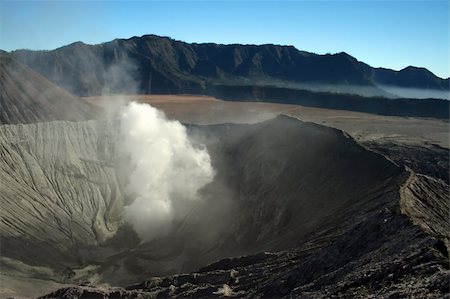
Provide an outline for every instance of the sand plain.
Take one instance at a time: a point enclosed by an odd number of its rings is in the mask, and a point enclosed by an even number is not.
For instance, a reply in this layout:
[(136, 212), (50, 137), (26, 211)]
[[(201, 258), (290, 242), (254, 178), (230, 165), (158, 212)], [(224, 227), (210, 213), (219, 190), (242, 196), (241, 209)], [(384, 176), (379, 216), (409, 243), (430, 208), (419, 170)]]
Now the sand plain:
[(409, 117), (386, 116), (342, 110), (336, 110), (308, 107), (298, 105), (261, 102), (248, 102), (226, 101), (207, 96), (197, 95), (115, 95), (113, 96), (87, 97), (86, 100), (98, 106), (106, 107), (119, 100), (132, 101), (147, 103), (163, 111), (169, 118), (176, 119), (184, 123), (197, 124), (240, 123), (254, 123), (272, 118), (279, 114), (285, 114), (307, 122), (312, 122), (336, 128), (346, 132), (359, 141), (396, 142), (421, 145), (436, 145), (449, 149), (449, 121), (440, 119)]

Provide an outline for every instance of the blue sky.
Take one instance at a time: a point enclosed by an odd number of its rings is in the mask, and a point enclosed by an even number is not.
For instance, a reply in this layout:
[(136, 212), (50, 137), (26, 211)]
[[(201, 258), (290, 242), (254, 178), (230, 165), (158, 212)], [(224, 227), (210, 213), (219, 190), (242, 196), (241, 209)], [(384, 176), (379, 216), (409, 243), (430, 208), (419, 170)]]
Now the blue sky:
[(299, 49), (321, 54), (345, 51), (358, 59), (376, 67), (381, 66), (398, 70), (410, 65), (425, 67), (440, 77), (449, 77), (449, 0), (408, 1), (402, 0), (372, 1), (368, 0), (352, 1), (235, 1), (141, 1), (137, 2), (97, 1), (15, 1), (0, 0), (0, 49), (9, 51), (20, 48), (37, 49), (53, 49), (77, 41), (94, 44), (118, 38), (126, 38), (148, 34), (162, 35), (189, 42), (204, 42), (258, 44), (270, 43), (294, 46)]

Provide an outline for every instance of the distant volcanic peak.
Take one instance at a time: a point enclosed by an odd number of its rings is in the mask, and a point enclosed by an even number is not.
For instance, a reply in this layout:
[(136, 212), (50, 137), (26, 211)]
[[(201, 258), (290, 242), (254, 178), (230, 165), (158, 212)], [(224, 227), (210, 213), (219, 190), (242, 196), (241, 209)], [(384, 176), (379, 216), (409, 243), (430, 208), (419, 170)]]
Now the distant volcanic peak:
[(409, 74), (415, 74), (424, 76), (425, 75), (430, 77), (435, 76), (432, 72), (427, 69), (423, 67), (408, 66), (398, 71), (401, 72)]
[(182, 40), (177, 40), (172, 38), (168, 36), (161, 36), (153, 34), (147, 34), (139, 37), (137, 36), (132, 37), (132, 39), (168, 39), (174, 41), (180, 41)]
[(328, 56), (332, 56), (337, 57), (344, 58), (352, 60), (357, 60), (354, 57), (343, 51), (342, 52), (332, 53), (327, 53), (322, 55), (326, 56), (324, 55)]
[(397, 87), (402, 87), (419, 89), (432, 90), (436, 90), (449, 91), (449, 79), (443, 79), (433, 74), (432, 72), (425, 68), (419, 67), (409, 66), (405, 68), (398, 71), (393, 70), (384, 68), (373, 68), (373, 77), (376, 83), (383, 85), (387, 85)]
[(400, 70), (401, 71), (412, 71), (423, 70), (427, 70), (426, 68), (422, 67), (418, 67), (410, 65)]
[(77, 41), (75, 42), (70, 44), (64, 47), (71, 47), (69, 46), (76, 47), (81, 47), (90, 46), (90, 45), (85, 43), (81, 41)]

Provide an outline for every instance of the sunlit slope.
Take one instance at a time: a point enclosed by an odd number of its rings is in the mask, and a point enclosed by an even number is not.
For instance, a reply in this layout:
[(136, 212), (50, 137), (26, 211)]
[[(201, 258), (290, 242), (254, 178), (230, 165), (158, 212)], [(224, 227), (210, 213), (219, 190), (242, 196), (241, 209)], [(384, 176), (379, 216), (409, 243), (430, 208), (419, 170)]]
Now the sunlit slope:
[(117, 182), (116, 173), (112, 162), (113, 150), (111, 142), (95, 122), (49, 122), (29, 125), (5, 125), (0, 127), (0, 176), (1, 222), (0, 231), (2, 239), (2, 256), (17, 259), (31, 265), (49, 266), (56, 269), (78, 265), (82, 254), (79, 250), (81, 246), (98, 245), (116, 232), (120, 217), (123, 197)]
[(95, 112), (95, 108), (81, 99), (67, 92), (67, 91), (52, 83), (37, 73), (13, 58), (10, 54), (0, 51), (0, 124), (28, 123), (55, 120), (84, 120), (91, 119)]

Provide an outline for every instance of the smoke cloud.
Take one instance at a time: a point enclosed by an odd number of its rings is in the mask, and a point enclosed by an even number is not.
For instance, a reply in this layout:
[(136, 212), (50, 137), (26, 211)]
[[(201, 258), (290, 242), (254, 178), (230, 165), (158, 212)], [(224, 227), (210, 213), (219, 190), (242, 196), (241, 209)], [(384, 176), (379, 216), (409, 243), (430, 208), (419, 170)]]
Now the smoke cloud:
[(189, 139), (185, 127), (178, 121), (168, 120), (162, 112), (146, 104), (131, 102), (124, 107), (120, 115), (121, 150), (131, 166), (129, 180), (125, 187), (125, 192), (135, 200), (124, 209), (124, 219), (131, 224), (144, 243), (164, 236), (170, 232), (177, 217), (186, 213), (190, 203), (200, 200), (198, 191), (213, 180), (215, 174), (211, 162), (209, 154), (204, 146), (196, 144)]

